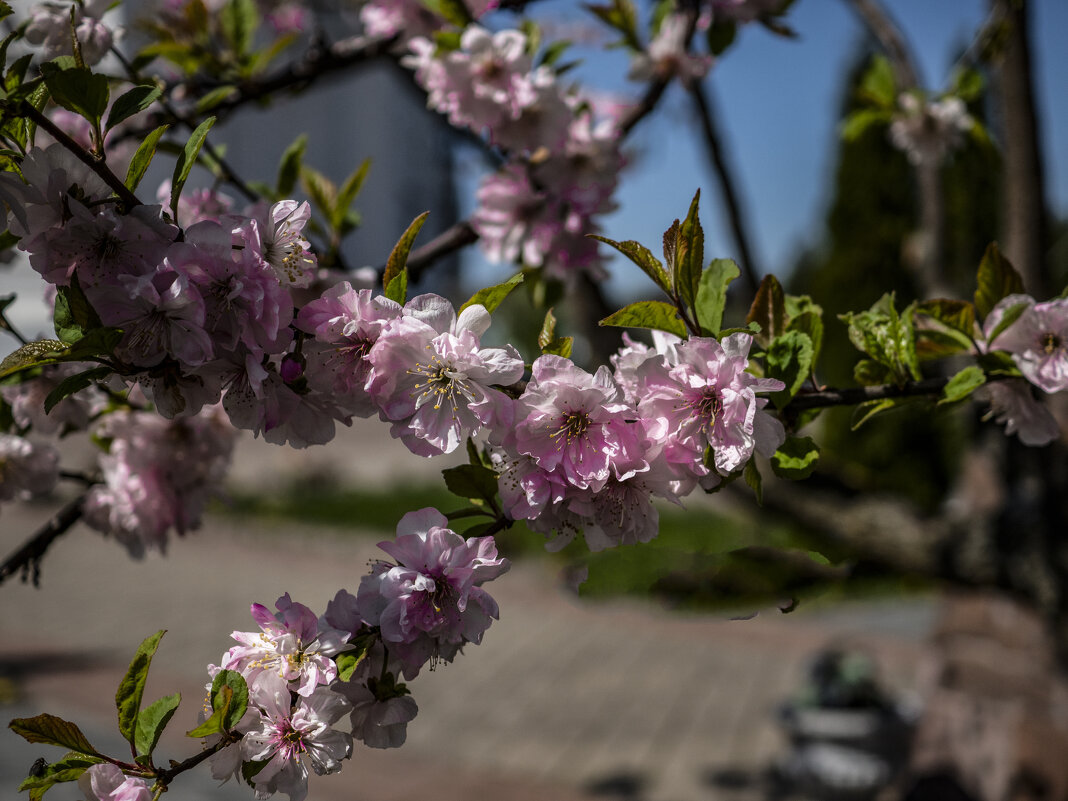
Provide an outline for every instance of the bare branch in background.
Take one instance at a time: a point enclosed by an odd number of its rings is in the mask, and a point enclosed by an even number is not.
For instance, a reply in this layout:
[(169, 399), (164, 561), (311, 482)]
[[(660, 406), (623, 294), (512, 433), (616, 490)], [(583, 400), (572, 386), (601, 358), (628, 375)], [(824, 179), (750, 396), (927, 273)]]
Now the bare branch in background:
[(18, 549), (7, 558), (0, 566), (0, 583), (16, 573), (21, 573), (23, 581), (30, 580), (35, 587), (39, 586), (41, 560), (53, 542), (68, 531), (81, 517), (86, 496), (82, 494), (64, 506)]
[(694, 83), (690, 89), (691, 95), (697, 108), (707, 152), (717, 177), (723, 201), (726, 207), (733, 238), (738, 251), (738, 259), (745, 283), (744, 292), (747, 296), (755, 295), (760, 281), (760, 271), (755, 261), (751, 245), (751, 240), (742, 211), (735, 179), (723, 151), (722, 138), (716, 126), (715, 112), (712, 108), (712, 101), (702, 83)]

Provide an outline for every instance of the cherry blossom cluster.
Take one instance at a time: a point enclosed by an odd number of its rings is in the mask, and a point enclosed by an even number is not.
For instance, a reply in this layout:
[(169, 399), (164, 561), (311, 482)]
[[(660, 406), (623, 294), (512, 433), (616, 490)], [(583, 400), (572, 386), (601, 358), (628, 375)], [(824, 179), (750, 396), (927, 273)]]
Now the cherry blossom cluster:
[(912, 92), (904, 92), (898, 98), (898, 111), (890, 125), (889, 134), (891, 143), (906, 154), (911, 164), (939, 163), (950, 153), (958, 149), (963, 143), (965, 134), (974, 127), (974, 119), (968, 112), (962, 99), (951, 95), (935, 100), (926, 100)]
[[(298, 801), (307, 795), (308, 767), (320, 775), (340, 771), (344, 759), (350, 758), (354, 739), (376, 748), (400, 747), (405, 741), (407, 724), (417, 715), (417, 705), (399, 676), (411, 681), (427, 662), (452, 661), (465, 644), (479, 644), (499, 609), (482, 585), (509, 570), (508, 560), (498, 557), (493, 537), (464, 538), (449, 529), (446, 517), (431, 507), (407, 514), (397, 527), (397, 540), (378, 544), (395, 562), (377, 561), (354, 595), (340, 589), (321, 617), (285, 594), (276, 601), (275, 612), (255, 603), (250, 610), (260, 630), (232, 633), (238, 644), (224, 654), (220, 665), (208, 667), (213, 679), (222, 669), (240, 672), (249, 690), (249, 711), (236, 727), (241, 739), (212, 756), (212, 775), (221, 780), (242, 775), (242, 767), (254, 762), (259, 768), (251, 778), (260, 799), (279, 791)], [(361, 658), (352, 670), (344, 667), (357, 648)]]
[(86, 0), (76, 3), (47, 0), (33, 6), (30, 11), (29, 23), (25, 31), (26, 40), (38, 48), (42, 59), (49, 60), (62, 55), (71, 55), (73, 51), (71, 33), (72, 17), (83, 60), (88, 65), (94, 65), (101, 61), (111, 48), (115, 38), (115, 31), (102, 21), (103, 16), (115, 5), (111, 0)]
[[(982, 349), (987, 352), (1002, 351), (1009, 353), (1024, 379), (1010, 379), (987, 384), (979, 390), (991, 405), (991, 414), (999, 423), (1006, 424), (1006, 434), (1016, 434), (1023, 443), (1030, 446), (1043, 446), (1061, 437), (1059, 425), (1047, 407), (1034, 396), (1032, 386), (1047, 394), (1068, 390), (1068, 300), (1062, 298), (1040, 303), (1028, 295), (1014, 294), (1003, 298), (990, 312), (983, 324)], [(1009, 314), (1017, 316), (1006, 327), (1005, 322)]]
[(408, 39), (409, 54), (402, 62), (414, 70), (417, 83), (427, 91), (429, 107), (447, 116), (451, 124), (488, 136), (488, 142), (510, 156), (499, 170), (483, 180), (477, 194), (478, 204), (471, 223), (480, 236), (480, 245), (491, 260), (544, 268), (546, 275), (569, 280), (582, 270), (603, 278), (595, 241), (585, 235), (598, 230), (595, 217), (616, 208), (612, 198), (624, 160), (619, 149), (619, 129), (613, 118), (597, 119), (592, 104), (574, 91), (565, 88), (550, 65), (534, 65), (527, 35), (517, 30), (489, 31), (473, 23), (464, 30), (455, 49), (444, 49), (427, 37)]

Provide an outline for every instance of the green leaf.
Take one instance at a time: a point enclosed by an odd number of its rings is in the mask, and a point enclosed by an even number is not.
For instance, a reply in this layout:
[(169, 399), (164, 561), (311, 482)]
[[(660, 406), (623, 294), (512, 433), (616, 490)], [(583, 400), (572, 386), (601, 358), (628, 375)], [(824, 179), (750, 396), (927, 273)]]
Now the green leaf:
[[(812, 366), (815, 367), (821, 351), (824, 331), (824, 325), (822, 319), (822, 309), (813, 303), (811, 308), (791, 318), (787, 326), (787, 331), (797, 331), (808, 336), (812, 344)], [(787, 307), (789, 312), (789, 295), (788, 297)]]
[(105, 129), (109, 130), (125, 120), (145, 110), (162, 95), (162, 90), (157, 86), (138, 85), (134, 87), (116, 99), (109, 113)]
[(8, 3), (3, 0), (0, 0), (0, 20), (1, 20), (14, 13), (12, 7)]
[(1008, 295), (1024, 293), (1022, 278), (1010, 262), (1002, 255), (996, 243), (991, 243), (987, 248), (978, 268), (977, 281), (977, 288), (974, 296), (975, 306), (980, 316), (985, 319), (997, 303)]
[(70, 752), (52, 764), (45, 764), (44, 768), (22, 781), (18, 788), (18, 792), (29, 791), (31, 800), (42, 798), (45, 792), (56, 784), (66, 782), (75, 781), (92, 765), (99, 764), (105, 760), (98, 757), (76, 752)]
[(988, 344), (994, 343), (1000, 334), (1007, 330), (1009, 326), (1016, 322), (1019, 318), (1032, 304), (1028, 301), (1021, 301), (1004, 310), (1000, 319), (994, 327), (988, 339)]
[(231, 99), (239, 95), (239, 89), (231, 85), (226, 85), (215, 88), (198, 99), (195, 106), (195, 110), (198, 115), (206, 113), (212, 110)]
[(216, 117), (209, 117), (199, 124), (190, 137), (179, 156), (174, 168), (170, 198), (170, 207), (173, 219), (177, 220), (177, 210), (179, 198), (193, 166), (209, 132), (216, 122)]
[(758, 505), (762, 505), (762, 478), (754, 458), (751, 458), (747, 463), (743, 472), (743, 477), (746, 483), (754, 492)]
[(674, 291), (686, 308), (695, 312), (696, 301), (703, 268), (704, 250), (704, 235), (699, 219), (699, 207), (700, 191), (698, 188), (692, 201), (686, 218), (682, 223), (679, 229), (676, 254), (672, 276)]
[(100, 318), (92, 307), (80, 286), (76, 272), (72, 277), (70, 285), (58, 287), (53, 321), (55, 330), (60, 341), (72, 344), (82, 339), (88, 330), (99, 328), (102, 324)]
[(79, 361), (98, 356), (113, 356), (114, 350), (122, 339), (123, 333), (121, 329), (106, 327), (91, 330), (81, 339), (70, 345), (66, 353), (57, 360), (64, 361)]
[(384, 296), (389, 299), (397, 303), (402, 305), (406, 302), (407, 294), (407, 281), (408, 275), (406, 268), (389, 280), (384, 289)]
[(475, 21), (463, 0), (421, 0), (426, 8), (442, 17), (457, 27), (464, 28)]
[(842, 123), (840, 133), (843, 140), (848, 143), (854, 142), (870, 129), (875, 126), (883, 126), (889, 124), (893, 118), (893, 113), (887, 110), (867, 108), (861, 108), (851, 113)]
[(896, 106), (898, 92), (892, 66), (887, 58), (881, 55), (877, 55), (873, 57), (871, 65), (863, 76), (859, 89), (859, 93), (862, 98), (875, 105), (892, 109)]
[(643, 46), (638, 33), (638, 17), (636, 9), (631, 0), (613, 0), (612, 5), (600, 5), (586, 4), (586, 8), (611, 27), (621, 33), (623, 38), (620, 44), (636, 51), (642, 50)]
[(365, 159), (357, 169), (347, 178), (338, 191), (335, 205), (330, 217), (330, 223), (332, 228), (337, 231), (341, 229), (351, 206), (362, 188), (371, 165), (370, 159)]
[(757, 323), (760, 327), (760, 332), (756, 339), (765, 347), (774, 339), (782, 334), (785, 330), (786, 318), (784, 293), (781, 285), (774, 275), (768, 274), (762, 280), (746, 318), (747, 323)]
[(165, 630), (161, 630), (142, 641), (127, 671), (118, 688), (115, 699), (118, 712), (119, 730), (123, 737), (133, 745), (135, 741), (135, 732), (145, 684), (150, 664)]
[(560, 356), (564, 358), (570, 358), (572, 353), (574, 338), (570, 336), (554, 338), (541, 347), (541, 353), (543, 354)]
[(260, 17), (254, 0), (229, 0), (218, 15), (221, 30), (232, 48), (238, 55), (243, 55), (248, 52), (252, 45), (255, 33), (260, 23)]
[(921, 303), (916, 307), (916, 312), (927, 316), (952, 329), (965, 335), (969, 345), (975, 330), (975, 308), (972, 303), (960, 300), (940, 299), (933, 299)]
[(476, 499), (488, 502), (494, 501), (498, 492), (497, 473), (493, 470), (482, 465), (464, 464), (453, 468), (443, 469), (442, 474), (449, 491), (462, 498), (472, 500)]
[(986, 377), (982, 369), (974, 365), (970, 365), (957, 372), (946, 385), (943, 391), (943, 398), (939, 401), (939, 405), (956, 402), (965, 399), (976, 389), (986, 383)]
[(554, 308), (550, 307), (546, 313), (543, 324), (538, 336), (537, 341), (539, 348), (543, 348), (555, 339), (555, 328), (557, 322), (554, 313)]
[(14, 719), (9, 724), (9, 728), (24, 739), (31, 743), (40, 743), (60, 746), (82, 754), (101, 756), (76, 725), (61, 718), (45, 713), (32, 718)]
[(952, 93), (966, 103), (970, 103), (980, 98), (986, 85), (981, 73), (973, 69), (961, 68), (956, 73), (952, 82)]
[(569, 40), (559, 40), (548, 45), (538, 61), (538, 66), (552, 66), (558, 62), (562, 56), (573, 43)]
[(106, 111), (110, 95), (107, 76), (96, 74), (86, 68), (57, 69), (54, 62), (41, 64), (41, 71), (52, 99), (59, 105), (83, 117), (96, 127), (100, 125), (101, 118)]
[(414, 241), (429, 215), (429, 210), (417, 216), (408, 227), (393, 249), (387, 261), (383, 281), (384, 286), (388, 288), (393, 278), (406, 268), (407, 260)]
[(852, 416), (851, 425), (851, 430), (855, 431), (879, 414), (894, 408), (900, 405), (902, 401), (894, 399), (883, 399), (877, 400), (867, 401), (857, 406)]
[(741, 274), (738, 266), (732, 259), (716, 259), (711, 261), (701, 276), (696, 298), (696, 316), (703, 333), (707, 336), (717, 336), (722, 326), (722, 321), (729, 284)]
[(67, 352), (67, 344), (57, 340), (39, 340), (22, 346), (4, 358), (0, 365), (0, 379), (24, 370), (43, 365), (56, 363), (63, 360), (59, 357)]
[(170, 125), (162, 125), (151, 132), (139, 146), (132, 159), (127, 171), (124, 183), (128, 189), (132, 191), (136, 190), (155, 154), (161, 137), (168, 129)]
[(865, 386), (873, 386), (891, 382), (895, 376), (889, 367), (872, 359), (860, 359), (854, 367), (854, 380), (858, 383)]
[(805, 479), (813, 472), (818, 462), (821, 450), (812, 438), (806, 437), (789, 436), (784, 443), (771, 458), (771, 463), (774, 473), (780, 477), (793, 480)]
[(469, 306), (477, 304), (482, 305), (490, 313), (496, 310), (506, 297), (525, 280), (523, 273), (518, 273), (505, 282), (479, 290), (459, 308), (461, 312)]
[(686, 329), (675, 307), (663, 301), (640, 301), (631, 304), (600, 321), (598, 325), (619, 327), (642, 328), (665, 331), (683, 338), (687, 335)]
[(348, 650), (339, 654), (335, 658), (339, 680), (348, 682), (357, 668), (367, 656), (378, 638), (375, 634), (366, 632), (357, 635), (350, 645), (356, 646), (353, 650)]
[(918, 380), (920, 376), (913, 318), (916, 308), (915, 302), (900, 313), (896, 310), (893, 293), (887, 293), (868, 310), (863, 312), (839, 315), (840, 319), (848, 325), (848, 336), (854, 346), (880, 364), (888, 368), (895, 383), (901, 384), (911, 379)]
[(49, 393), (44, 402), (45, 413), (49, 414), (55, 406), (65, 398), (91, 385), (96, 381), (106, 379), (112, 372), (110, 367), (100, 366), (66, 377)]
[(813, 345), (811, 339), (805, 334), (799, 331), (789, 331), (771, 341), (766, 353), (767, 367), (767, 377), (784, 381), (785, 389), (771, 394), (771, 399), (778, 409), (785, 407), (800, 389), (812, 371)]
[(649, 250), (639, 243), (631, 240), (619, 242), (597, 235), (590, 234), (588, 236), (611, 246), (627, 257), (638, 266), (666, 293), (670, 293), (670, 277), (662, 264)]
[(232, 730), (240, 721), (247, 710), (248, 702), (248, 689), (244, 678), (240, 673), (230, 670), (223, 670), (216, 674), (212, 684), (210, 696), (213, 711), (223, 711), (223, 726), (226, 731)]
[(168, 724), (179, 704), (181, 699), (180, 692), (159, 699), (141, 711), (138, 716), (135, 731), (134, 745), (138, 755), (151, 756), (157, 744), (162, 733)]

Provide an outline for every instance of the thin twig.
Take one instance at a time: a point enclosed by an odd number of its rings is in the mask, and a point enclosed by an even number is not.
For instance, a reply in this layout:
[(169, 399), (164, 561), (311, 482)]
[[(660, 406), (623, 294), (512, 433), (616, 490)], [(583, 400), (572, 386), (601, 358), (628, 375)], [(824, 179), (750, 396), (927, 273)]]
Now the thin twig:
[(801, 390), (783, 410), (796, 411), (847, 405), (855, 405), (870, 401), (941, 394), (950, 379), (941, 377), (912, 381), (900, 385), (890, 384), (856, 387), (841, 389), (826, 388), (821, 390)]
[[(233, 186), (250, 202), (255, 202), (261, 199), (260, 194), (251, 189), (248, 185), (231, 167), (218, 151), (205, 138), (202, 148), (209, 158), (217, 164), (224, 180)], [(196, 120), (181, 114), (167, 98), (161, 96), (158, 101), (165, 111), (189, 130), (194, 131), (198, 124)], [(142, 78), (133, 65), (121, 52), (117, 47), (112, 47), (112, 52), (122, 64), (131, 80), (135, 82), (141, 82)]]
[(920, 87), (919, 74), (915, 59), (911, 53), (906, 40), (901, 30), (892, 19), (888, 13), (877, 0), (846, 0), (852, 4), (858, 15), (877, 40), (891, 62), (899, 88), (903, 91)]
[(127, 209), (141, 205), (141, 201), (134, 194), (108, 167), (105, 161), (94, 157), (30, 103), (22, 102), (18, 108), (19, 114), (30, 119), (60, 144), (93, 170), (117, 195)]
[[(328, 47), (311, 47), (303, 58), (271, 76), (261, 80), (248, 80), (236, 85), (233, 96), (216, 104), (210, 111), (219, 116), (245, 105), (268, 97), (283, 90), (309, 84), (331, 73), (371, 61), (389, 53), (396, 39), (370, 39), (364, 36), (354, 36), (339, 41)], [(163, 124), (181, 119), (164, 111), (148, 116), (144, 126), (127, 130), (120, 138), (143, 138), (147, 133)], [(225, 84), (215, 83), (207, 85), (192, 81), (171, 86), (172, 92), (194, 97), (205, 91)]]
[(86, 495), (82, 494), (68, 503), (51, 518), (27, 541), (0, 566), (0, 583), (17, 572), (21, 572), (23, 581), (30, 580), (35, 587), (39, 587), (40, 571), (40, 562), (50, 545), (59, 537), (66, 533), (74, 523), (78, 521), (82, 515)]
[(755, 262), (748, 232), (742, 212), (735, 180), (723, 152), (722, 139), (716, 125), (715, 115), (711, 107), (711, 99), (702, 83), (696, 81), (691, 87), (690, 92), (696, 106), (709, 156), (716, 174), (726, 208), (733, 237), (738, 251), (740, 264), (746, 284), (745, 291), (747, 295), (755, 295), (760, 282), (759, 278), (760, 272)]
[[(436, 260), (452, 253), (479, 240), (479, 235), (467, 221), (460, 221), (449, 228), (424, 245), (411, 252), (407, 262), (407, 267), (410, 279), (414, 281), (418, 280), (424, 270)], [(379, 268), (379, 274), (384, 274), (384, 268)]]

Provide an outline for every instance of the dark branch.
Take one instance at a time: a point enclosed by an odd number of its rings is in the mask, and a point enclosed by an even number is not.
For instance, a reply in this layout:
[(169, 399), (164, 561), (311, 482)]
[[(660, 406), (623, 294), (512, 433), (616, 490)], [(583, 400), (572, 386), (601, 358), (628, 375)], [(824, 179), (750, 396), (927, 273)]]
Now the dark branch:
[(711, 107), (711, 100), (703, 84), (695, 82), (691, 88), (691, 95), (696, 105), (709, 156), (713, 165), (727, 210), (733, 238), (737, 247), (742, 271), (747, 285), (744, 292), (748, 295), (755, 295), (758, 289), (760, 272), (755, 262), (751, 246), (751, 241), (742, 212), (735, 179), (723, 153), (722, 138), (716, 126), (715, 116)]
[(70, 528), (82, 515), (85, 497), (84, 493), (68, 503), (42, 526), (38, 531), (0, 566), (0, 583), (17, 572), (21, 572), (23, 581), (30, 579), (35, 587), (39, 586), (41, 560), (52, 543), (58, 538), (67, 532)]
[(939, 377), (905, 383), (901, 385), (889, 384), (838, 389), (802, 390), (794, 397), (786, 408), (792, 411), (847, 405), (857, 405), (868, 401), (934, 395), (940, 394), (948, 383), (948, 378)]
[[(408, 259), (407, 264), (410, 280), (417, 281), (425, 269), (431, 265), (434, 261), (477, 241), (479, 236), (467, 221), (460, 221), (449, 228), (424, 245), (412, 251)], [(384, 273), (384, 267), (378, 270), (380, 275)]]
[(89, 167), (115, 192), (127, 209), (141, 205), (140, 201), (108, 167), (104, 160), (95, 158), (30, 103), (22, 102), (18, 108), (20, 114), (32, 120), (38, 127), (43, 129), (61, 145)]
[(852, 4), (858, 15), (877, 40), (890, 61), (901, 91), (920, 87), (919, 75), (915, 60), (908, 47), (906, 39), (900, 29), (877, 0), (847, 0)]
[[(340, 41), (328, 47), (314, 46), (306, 52), (304, 58), (265, 79), (245, 81), (235, 86), (236, 94), (212, 107), (211, 113), (220, 116), (246, 104), (268, 98), (277, 92), (308, 85), (325, 76), (387, 55), (394, 43), (394, 39), (373, 40), (363, 36), (355, 36)], [(126, 132), (121, 138), (140, 138), (161, 125), (177, 121), (185, 124), (185, 120), (164, 110), (148, 117), (144, 125)], [(191, 81), (171, 86), (171, 93), (194, 97), (222, 85)]]

